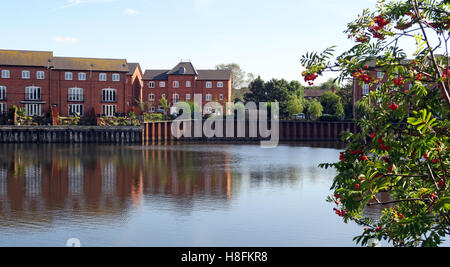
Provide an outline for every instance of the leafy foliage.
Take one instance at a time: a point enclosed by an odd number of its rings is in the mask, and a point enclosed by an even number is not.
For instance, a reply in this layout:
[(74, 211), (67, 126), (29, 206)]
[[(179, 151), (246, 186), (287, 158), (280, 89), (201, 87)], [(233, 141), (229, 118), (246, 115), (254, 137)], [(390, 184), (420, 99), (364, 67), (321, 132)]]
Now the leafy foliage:
[[(360, 118), (357, 125), (362, 129), (358, 134), (346, 133), (343, 139), (350, 144), (341, 155), (338, 163), (320, 165), (324, 168), (335, 168), (338, 173), (331, 188), (335, 194), (327, 199), (336, 205), (335, 213), (343, 218), (344, 222), (353, 221), (365, 227), (363, 233), (354, 239), (358, 244), (367, 245), (371, 239), (386, 240), (396, 246), (439, 246), (450, 233), (450, 193), (449, 186), (450, 142), (449, 137), (450, 115), (448, 42), (450, 38), (449, 1), (410, 0), (390, 3), (380, 0), (376, 11), (365, 10), (355, 21), (348, 24), (347, 31), (348, 37), (356, 42), (355, 46), (337, 57), (334, 63), (330, 63), (329, 49), (324, 54), (310, 53), (301, 58), (307, 69), (303, 75), (321, 74), (325, 71), (340, 71), (339, 81), (353, 79), (360, 83), (367, 83), (378, 88), (357, 104)], [(416, 45), (416, 51), (410, 60), (400, 45), (409, 41)], [(380, 218), (370, 218), (363, 212), (373, 205), (383, 210)], [(384, 72), (384, 78), (372, 77), (373, 69)]]

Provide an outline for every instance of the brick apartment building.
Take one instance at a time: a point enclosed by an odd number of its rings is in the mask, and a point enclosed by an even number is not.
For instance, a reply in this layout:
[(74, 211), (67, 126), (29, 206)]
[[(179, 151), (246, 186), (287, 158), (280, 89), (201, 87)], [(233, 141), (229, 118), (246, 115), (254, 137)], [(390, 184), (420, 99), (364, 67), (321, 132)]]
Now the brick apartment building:
[[(353, 83), (353, 114), (356, 119), (356, 103), (364, 97), (369, 95), (371, 91), (374, 91), (378, 89), (380, 85), (375, 84), (371, 86), (369, 83), (364, 83), (354, 78)], [(370, 62), (367, 64), (368, 68), (365, 72), (376, 80), (380, 80), (384, 82), (388, 79), (387, 75), (379, 68), (377, 68), (375, 62)], [(412, 88), (412, 84), (405, 84), (404, 89)], [(409, 60), (403, 60), (400, 64), (406, 64), (410, 62)]]
[(118, 113), (127, 113), (132, 110), (142, 86), (142, 72), (138, 63), (129, 63), (124, 59), (102, 59), (86, 58), (54, 57), (52, 52), (5, 50), (0, 50), (0, 113), (7, 112), (13, 105), (24, 108), (28, 116), (43, 116), (49, 113), (52, 107), (56, 107), (61, 116), (69, 116), (74, 114), (96, 116), (114, 116)]
[[(202, 99), (203, 107), (210, 102), (217, 102), (222, 105), (231, 101), (232, 95), (232, 72), (229, 70), (197, 70), (191, 62), (181, 62), (170, 70), (146, 70), (143, 77), (142, 100), (152, 104), (150, 108), (149, 112), (157, 112), (163, 108), (160, 102), (162, 97), (166, 98), (171, 106), (181, 101), (194, 101), (194, 94), (202, 94)], [(204, 109), (204, 113), (211, 113), (212, 110)]]

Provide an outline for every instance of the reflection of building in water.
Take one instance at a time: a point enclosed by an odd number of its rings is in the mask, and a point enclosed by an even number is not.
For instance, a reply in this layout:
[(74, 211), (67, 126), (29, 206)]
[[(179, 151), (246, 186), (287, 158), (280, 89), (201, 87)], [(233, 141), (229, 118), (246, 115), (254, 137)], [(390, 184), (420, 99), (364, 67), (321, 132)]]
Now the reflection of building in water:
[(103, 164), (102, 171), (102, 192), (105, 194), (114, 194), (117, 185), (116, 181), (117, 177), (116, 170), (117, 172), (114, 162), (110, 161), (107, 161), (107, 162)]
[(83, 193), (83, 181), (84, 177), (83, 170), (83, 165), (79, 162), (73, 164), (69, 164), (68, 169), (69, 189), (69, 194), (74, 195), (79, 195)]
[(74, 213), (82, 220), (92, 218), (93, 220), (106, 215), (109, 219), (120, 218), (131, 209), (140, 207), (145, 199), (156, 205), (181, 207), (180, 212), (190, 211), (198, 198), (207, 199), (212, 209), (226, 206), (232, 195), (232, 182), (236, 177), (232, 178), (230, 166), (231, 159), (226, 150), (213, 152), (184, 150), (179, 147), (143, 150), (119, 147), (85, 146), (81, 145), (67, 146), (54, 145), (26, 147), (18, 145), (0, 145), (0, 227), (25, 220), (42, 223), (51, 223), (57, 213), (59, 219), (68, 213), (67, 218), (73, 218)]
[(26, 196), (29, 197), (40, 197), (42, 192), (42, 171), (41, 166), (37, 166), (37, 165), (32, 164), (27, 166), (26, 165), (25, 174), (25, 186)]
[(3, 168), (0, 168), (0, 200), (6, 196), (7, 190), (7, 170)]

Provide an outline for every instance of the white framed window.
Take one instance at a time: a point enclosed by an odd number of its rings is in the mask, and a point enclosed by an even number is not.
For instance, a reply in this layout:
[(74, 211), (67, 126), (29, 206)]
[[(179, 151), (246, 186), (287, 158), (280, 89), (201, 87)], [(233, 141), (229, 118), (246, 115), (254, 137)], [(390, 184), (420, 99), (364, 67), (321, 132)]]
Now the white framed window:
[(28, 71), (24, 70), (23, 72), (22, 70), (22, 79), (30, 79), (30, 71)]
[(218, 88), (223, 88), (224, 87), (224, 83), (222, 82), (218, 82), (217, 85)]
[(26, 104), (25, 107), (25, 109), (27, 116), (31, 117), (34, 116), (41, 116), (42, 112), (42, 105), (40, 104)]
[(148, 87), (151, 88), (155, 88), (155, 82), (152, 81), (148, 83)]
[(362, 94), (364, 96), (365, 96), (369, 94), (370, 90), (370, 85), (366, 83), (363, 85)]
[(115, 73), (115, 74), (112, 75), (112, 79), (115, 83), (116, 82), (120, 81), (120, 74)]
[(78, 80), (81, 81), (85, 81), (87, 77), (86, 73), (81, 72), (79, 73), (78, 74)]
[(212, 101), (212, 95), (210, 94), (206, 94), (206, 101)]
[(7, 90), (6, 86), (0, 86), (0, 100), (4, 100), (7, 99)]
[(186, 94), (186, 100), (189, 101), (191, 100), (191, 94)]
[(149, 101), (155, 101), (155, 94), (149, 94)]
[(159, 85), (159, 87), (163, 87), (161, 88), (166, 87), (166, 83), (164, 82), (160, 82)]
[(71, 81), (72, 79), (73, 81), (73, 73), (71, 72), (65, 72), (65, 80)]
[(206, 82), (206, 88), (212, 88), (213, 83), (211, 82)]
[(150, 110), (150, 112), (154, 113), (156, 111), (155, 107), (151, 107)]
[(105, 73), (100, 73), (99, 76), (99, 81), (107, 81), (107, 74)]
[(7, 111), (6, 103), (0, 103), (0, 115), (3, 114), (5, 114)]
[(102, 108), (103, 116), (110, 117), (114, 117), (116, 112), (116, 105), (103, 105)]
[(384, 75), (384, 73), (380, 71), (377, 72), (377, 77), (378, 79), (382, 79)]
[(83, 88), (78, 88), (74, 87), (76, 88), (69, 88), (68, 91), (68, 101), (76, 102), (80, 101), (84, 101), (84, 92)]
[(68, 107), (69, 116), (77, 115), (78, 116), (83, 116), (83, 105), (81, 104), (69, 104)]
[(45, 72), (43, 71), (37, 71), (36, 74), (36, 79), (40, 80), (44, 80), (45, 78)]
[(108, 88), (102, 90), (102, 101), (105, 102), (117, 102), (117, 93), (116, 89)]
[(224, 99), (223, 94), (220, 94), (219, 96), (219, 100), (223, 100)]
[(378, 83), (376, 90), (379, 91), (382, 89), (382, 86), (379, 84)]
[(8, 70), (2, 70), (1, 74), (1, 78), (8, 79), (10, 78), (10, 71)]
[(190, 88), (191, 86), (191, 81), (186, 81), (186, 87)]
[(30, 86), (31, 87), (26, 87), (26, 92), (25, 90), (26, 95), (25, 96), (25, 100), (38, 101), (42, 99), (41, 93), (41, 89), (40, 87)]
[(180, 98), (179, 95), (180, 94), (173, 94), (173, 104), (175, 104), (179, 103)]
[(173, 88), (179, 88), (179, 82), (177, 81), (173, 81)]

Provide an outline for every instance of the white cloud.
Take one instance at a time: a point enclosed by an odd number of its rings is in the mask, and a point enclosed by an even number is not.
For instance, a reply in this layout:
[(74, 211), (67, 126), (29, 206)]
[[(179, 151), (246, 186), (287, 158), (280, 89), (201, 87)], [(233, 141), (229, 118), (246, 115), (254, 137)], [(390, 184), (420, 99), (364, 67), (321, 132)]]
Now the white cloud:
[(60, 9), (72, 7), (77, 6), (82, 4), (99, 3), (104, 3), (120, 1), (121, 0), (66, 0), (66, 4), (62, 6), (58, 7), (58, 9)]
[(126, 13), (124, 14), (131, 15), (138, 15), (140, 12), (134, 9), (130, 8), (126, 8), (124, 12)]
[(66, 37), (56, 36), (52, 38), (53, 41), (61, 43), (69, 43), (73, 44), (81, 42), (76, 38), (72, 37)]

